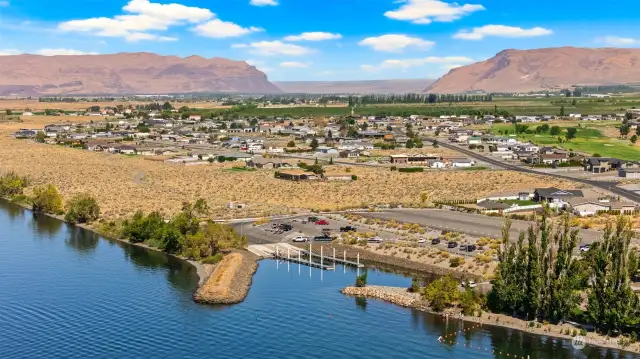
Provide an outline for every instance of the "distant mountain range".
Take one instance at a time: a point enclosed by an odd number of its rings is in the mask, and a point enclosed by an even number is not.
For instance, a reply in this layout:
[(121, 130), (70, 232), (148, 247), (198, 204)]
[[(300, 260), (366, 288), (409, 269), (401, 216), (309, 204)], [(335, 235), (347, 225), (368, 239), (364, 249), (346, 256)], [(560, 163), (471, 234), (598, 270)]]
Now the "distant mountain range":
[(174, 56), (163, 56), (151, 53), (120, 53), (107, 55), (53, 56), (26, 55), (0, 56), (0, 96), (88, 95), (143, 94), (156, 94), (202, 92), (277, 93), (281, 91), (269, 81), (264, 73), (242, 61), (235, 61), (222, 58), (207, 59), (197, 56), (182, 58)]
[(601, 85), (616, 85), (640, 81), (640, 49), (614, 48), (586, 48), (562, 47), (560, 48), (546, 48), (530, 50), (505, 50), (488, 60), (456, 68), (427, 87), (424, 92), (435, 93), (495, 92), (524, 92), (565, 89), (574, 86)]
[(286, 93), (335, 94), (360, 94), (375, 93), (386, 94), (420, 93), (434, 80), (422, 79), (392, 79), (390, 80), (343, 81), (295, 81), (273, 82), (276, 86)]

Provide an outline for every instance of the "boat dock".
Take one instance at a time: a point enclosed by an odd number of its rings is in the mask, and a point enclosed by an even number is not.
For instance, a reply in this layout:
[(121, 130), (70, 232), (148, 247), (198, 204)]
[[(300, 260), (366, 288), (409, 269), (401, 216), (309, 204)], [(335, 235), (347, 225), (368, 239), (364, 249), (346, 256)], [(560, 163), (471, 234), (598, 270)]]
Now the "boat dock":
[[(281, 260), (305, 265), (326, 270), (334, 270), (336, 264), (340, 264), (344, 265), (353, 266), (357, 268), (362, 268), (365, 266), (359, 262), (359, 254), (356, 262), (346, 260), (346, 252), (343, 253), (343, 259), (338, 258), (334, 248), (331, 256), (324, 256), (323, 246), (320, 250), (320, 254), (312, 252), (310, 245), (310, 250), (304, 250), (287, 243), (277, 243), (279, 244), (250, 245), (248, 249), (255, 254), (262, 257), (273, 258)], [(331, 262), (334, 266), (325, 265), (324, 262)]]

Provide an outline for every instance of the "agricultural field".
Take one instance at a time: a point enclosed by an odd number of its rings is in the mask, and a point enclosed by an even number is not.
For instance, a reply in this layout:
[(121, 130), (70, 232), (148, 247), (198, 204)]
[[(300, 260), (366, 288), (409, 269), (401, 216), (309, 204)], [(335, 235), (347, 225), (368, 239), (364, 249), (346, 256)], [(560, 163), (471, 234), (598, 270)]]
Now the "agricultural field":
[[(627, 160), (636, 160), (640, 159), (640, 141), (633, 145), (628, 138), (619, 138), (619, 121), (599, 121), (595, 122), (579, 121), (554, 121), (552, 122), (546, 122), (550, 127), (559, 126), (561, 130), (559, 134), (551, 135), (549, 131), (545, 133), (521, 133), (516, 135), (515, 128), (514, 124), (495, 124), (490, 129), (490, 133), (498, 135), (515, 135), (519, 139), (532, 142), (541, 145), (557, 146), (569, 150), (577, 151), (589, 155), (599, 154), (604, 157), (614, 157)], [(566, 142), (567, 128), (572, 127), (577, 128), (576, 137)], [(535, 132), (535, 128), (542, 125), (544, 123), (525, 124)], [(633, 133), (631, 133), (627, 136), (630, 138)], [(562, 142), (558, 141), (561, 137)]]
[[(58, 187), (65, 199), (79, 193), (87, 192), (95, 196), (100, 204), (104, 218), (115, 219), (129, 216), (137, 210), (149, 212), (157, 210), (166, 215), (176, 214), (184, 201), (193, 201), (202, 196), (212, 207), (212, 215), (218, 218), (260, 216), (287, 213), (298, 213), (308, 210), (334, 210), (382, 204), (421, 206), (427, 201), (457, 198), (469, 199), (499, 191), (515, 191), (544, 186), (576, 187), (566, 181), (551, 181), (546, 177), (506, 171), (484, 171), (481, 177), (470, 171), (446, 171), (422, 173), (400, 173), (383, 168), (351, 167), (350, 172), (358, 177), (356, 181), (304, 182), (292, 182), (276, 179), (273, 171), (265, 170), (250, 171), (234, 170), (240, 163), (211, 164), (188, 166), (149, 161), (137, 156), (130, 157), (35, 143), (27, 140), (16, 140), (2, 134), (0, 142), (0, 173), (12, 171), (28, 176), (33, 182), (26, 192), (30, 194), (34, 186), (50, 183)], [(225, 207), (230, 200), (248, 204), (248, 209), (230, 210)], [(332, 171), (328, 165), (325, 170)]]

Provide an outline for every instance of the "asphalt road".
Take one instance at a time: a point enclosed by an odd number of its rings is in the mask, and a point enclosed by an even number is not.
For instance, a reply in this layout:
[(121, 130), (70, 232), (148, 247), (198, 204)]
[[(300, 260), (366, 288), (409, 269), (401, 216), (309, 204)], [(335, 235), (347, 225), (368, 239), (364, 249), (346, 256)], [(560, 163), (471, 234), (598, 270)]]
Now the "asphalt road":
[[(443, 230), (447, 230), (464, 233), (479, 237), (483, 236), (497, 238), (502, 237), (502, 229), (504, 225), (504, 218), (486, 216), (446, 210), (430, 209), (393, 209), (382, 212), (358, 212), (358, 214), (366, 217), (383, 219), (406, 223), (415, 223), (429, 227)], [(525, 221), (513, 220), (511, 225), (510, 236), (512, 240), (517, 239), (520, 231), (527, 231), (531, 222)], [(580, 229), (581, 244), (588, 244), (600, 239), (603, 233), (593, 230), (586, 230)]]
[[(464, 154), (481, 161), (506, 169), (521, 172), (547, 176), (565, 179), (571, 181), (583, 183), (608, 191), (637, 203), (640, 203), (640, 194), (619, 187), (609, 182), (604, 182), (567, 176), (556, 173), (549, 173), (541, 172), (528, 168), (510, 164), (461, 147), (438, 141), (438, 145)], [(435, 139), (429, 138), (425, 138), (424, 141), (432, 141)]]

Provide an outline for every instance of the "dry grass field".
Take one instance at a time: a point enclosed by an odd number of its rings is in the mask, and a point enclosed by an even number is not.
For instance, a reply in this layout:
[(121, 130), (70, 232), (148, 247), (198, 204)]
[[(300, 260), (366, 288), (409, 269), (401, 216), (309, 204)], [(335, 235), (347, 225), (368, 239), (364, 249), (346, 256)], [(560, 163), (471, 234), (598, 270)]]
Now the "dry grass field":
[(0, 134), (10, 134), (22, 128), (42, 128), (46, 125), (50, 124), (81, 123), (87, 123), (93, 120), (94, 121), (104, 120), (106, 117), (80, 116), (20, 116), (21, 122), (16, 122), (0, 123)]
[[(140, 105), (148, 105), (151, 101), (109, 101), (95, 102), (91, 101), (83, 102), (40, 102), (36, 99), (29, 100), (27, 99), (4, 99), (0, 98), (0, 110), (11, 109), (9, 110), (24, 111), (28, 109), (31, 111), (43, 111), (46, 109), (58, 109), (66, 111), (83, 111), (92, 106), (109, 107), (115, 107), (118, 105), (122, 105), (126, 107)], [(207, 109), (212, 109), (231, 108), (231, 106), (222, 106), (217, 102), (195, 101), (197, 102), (171, 102), (174, 107), (179, 108), (185, 106), (192, 108)]]
[[(92, 152), (13, 139), (5, 135), (0, 136), (0, 172), (13, 171), (30, 177), (34, 185), (51, 183), (57, 186), (65, 198), (85, 191), (97, 197), (105, 219), (129, 216), (137, 210), (151, 211), (157, 210), (167, 215), (178, 212), (183, 201), (193, 201), (200, 197), (205, 198), (213, 209), (215, 217), (261, 216), (278, 213), (300, 212), (305, 209), (330, 210), (386, 203), (420, 205), (422, 194), (427, 193), (429, 200), (446, 199), (468, 199), (498, 191), (505, 191), (544, 186), (571, 187), (567, 182), (551, 181), (547, 178), (506, 171), (484, 171), (480, 177), (477, 173), (462, 171), (418, 173), (401, 173), (380, 168), (351, 167), (351, 173), (359, 177), (354, 182), (290, 182), (274, 178), (273, 171), (230, 171), (224, 168), (234, 165), (229, 163), (192, 166), (177, 165), (148, 161), (143, 158)], [(230, 200), (249, 204), (249, 210), (228, 210), (225, 206)]]

